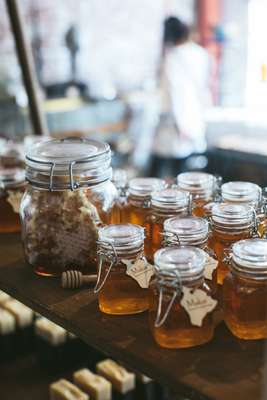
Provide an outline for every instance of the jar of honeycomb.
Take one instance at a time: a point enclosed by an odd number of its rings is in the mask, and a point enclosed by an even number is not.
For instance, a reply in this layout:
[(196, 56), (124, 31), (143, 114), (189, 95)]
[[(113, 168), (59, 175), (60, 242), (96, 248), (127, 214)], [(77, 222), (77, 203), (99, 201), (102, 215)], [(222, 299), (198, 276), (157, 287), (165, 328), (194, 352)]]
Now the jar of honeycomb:
[(204, 277), (209, 283), (213, 291), (215, 291), (217, 287), (217, 268), (218, 262), (214, 252), (209, 245), (209, 224), (207, 220), (199, 217), (191, 216), (185, 217), (176, 217), (168, 219), (164, 222), (164, 245), (168, 247), (172, 246), (192, 246), (197, 247), (205, 251), (206, 255), (206, 260), (204, 270)]
[(153, 258), (154, 254), (157, 250), (161, 248), (161, 244), (163, 239), (163, 225), (165, 220), (175, 216), (183, 216), (189, 214), (190, 206), (190, 196), (188, 192), (184, 192), (173, 188), (168, 188), (152, 193), (151, 200), (151, 215), (148, 221), (145, 225), (146, 231), (151, 232), (151, 240), (146, 249), (146, 256), (150, 262)]
[(11, 233), (20, 231), (20, 221), (19, 212), (21, 200), (23, 196), (25, 189), (26, 185), (25, 176), (25, 170), (16, 168), (9, 169), (5, 168), (0, 170), (0, 232), (5, 233), (9, 232)]
[(255, 211), (250, 205), (242, 204), (221, 203), (214, 206), (212, 210), (211, 227), (212, 232), (209, 243), (211, 247), (214, 251), (218, 259), (217, 280), (218, 284), (222, 284), (225, 277), (229, 270), (229, 262), (232, 250), (232, 247), (234, 243), (240, 240), (250, 238), (255, 234), (256, 229)]
[(149, 320), (151, 329), (155, 340), (161, 347), (168, 348), (183, 348), (196, 346), (206, 343), (212, 339), (214, 332), (213, 311), (216, 307), (217, 301), (213, 299), (211, 290), (204, 278), (204, 269), (206, 257), (205, 252), (200, 249), (188, 246), (178, 246), (178, 247), (159, 249), (155, 255), (155, 278), (151, 281), (149, 296)]
[(153, 192), (163, 189), (166, 185), (165, 181), (161, 179), (155, 178), (134, 178), (129, 181), (128, 193), (127, 202), (123, 208), (121, 214), (121, 223), (130, 223), (139, 225), (146, 228), (145, 248), (145, 252), (149, 254), (149, 250), (151, 239), (152, 232), (146, 224), (148, 223), (151, 213), (151, 196)]
[(234, 244), (233, 249), (233, 254), (230, 266), (230, 271), (225, 278), (223, 285), (224, 318), (227, 326), (234, 335), (242, 339), (267, 339), (267, 309), (266, 305), (267, 293), (267, 240), (259, 239), (249, 239), (240, 241)]
[(22, 235), (26, 259), (28, 263), (36, 273), (46, 276), (56, 276), (69, 269), (77, 269), (85, 272), (89, 272), (96, 269), (98, 228), (104, 224), (116, 222), (117, 214), (114, 215), (113, 210), (117, 197), (116, 189), (110, 180), (112, 171), (110, 166), (111, 156), (110, 148), (108, 144), (92, 140), (80, 139), (66, 139), (62, 140), (53, 140), (36, 144), (28, 151), (26, 158), (26, 178), (30, 185), (23, 198), (20, 211), (22, 223)]
[[(208, 173), (200, 172), (186, 172), (178, 175), (177, 178), (178, 188), (182, 190), (188, 191), (192, 197), (192, 212), (194, 216), (204, 217), (209, 211), (208, 204), (213, 202), (216, 196), (218, 188), (217, 183), (216, 177)], [(207, 208), (207, 211), (204, 209)]]
[(140, 313), (148, 309), (148, 288), (150, 279), (154, 273), (154, 268), (146, 260), (144, 256), (144, 228), (133, 224), (113, 224), (99, 229), (98, 252), (98, 279), (96, 284), (95, 291), (98, 295), (99, 308), (103, 313), (118, 315), (124, 315)]

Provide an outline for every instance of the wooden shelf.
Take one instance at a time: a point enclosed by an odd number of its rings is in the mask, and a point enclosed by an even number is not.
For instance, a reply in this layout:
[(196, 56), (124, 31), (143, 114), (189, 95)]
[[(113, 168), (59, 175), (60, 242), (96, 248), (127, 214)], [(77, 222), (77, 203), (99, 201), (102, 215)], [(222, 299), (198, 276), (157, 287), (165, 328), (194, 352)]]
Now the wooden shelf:
[(266, 399), (266, 387), (264, 383), (266, 376), (265, 341), (243, 341), (235, 339), (222, 324), (217, 328), (214, 340), (206, 345), (190, 349), (178, 350), (165, 350), (158, 347), (154, 342), (149, 331), (146, 314), (126, 317), (115, 317), (105, 315), (99, 312), (96, 299), (90, 290), (86, 289), (74, 291), (61, 290), (58, 279), (42, 278), (34, 275), (30, 269), (24, 265), (19, 235), (0, 235), (0, 288), (27, 305), (77, 335), (90, 345), (102, 351), (108, 355), (150, 376), (167, 385), (172, 389), (193, 399), (240, 400), (260, 400)]

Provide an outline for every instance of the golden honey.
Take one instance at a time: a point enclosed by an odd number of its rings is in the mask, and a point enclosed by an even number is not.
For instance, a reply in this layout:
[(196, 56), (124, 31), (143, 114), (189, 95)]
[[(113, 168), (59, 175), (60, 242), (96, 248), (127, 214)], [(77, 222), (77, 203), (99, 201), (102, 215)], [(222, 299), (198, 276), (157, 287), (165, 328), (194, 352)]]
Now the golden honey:
[(244, 239), (251, 238), (254, 233), (255, 227), (254, 212), (251, 206), (226, 203), (222, 203), (214, 206), (212, 211), (211, 224), (212, 233), (209, 242), (209, 246), (213, 249), (219, 263), (217, 271), (217, 280), (218, 284), (222, 284), (225, 277), (229, 270), (229, 262), (233, 244), (238, 241)]
[[(104, 227), (99, 230), (98, 252), (98, 281), (95, 290), (98, 294), (99, 309), (104, 313), (116, 315), (124, 315), (140, 313), (148, 309), (148, 289), (144, 287), (148, 281), (140, 281), (142, 273), (147, 278), (153, 267), (148, 265), (143, 255), (144, 245), (144, 229), (139, 226), (131, 224), (119, 224), (117, 225), (111, 225)], [(135, 277), (136, 268), (138, 268), (137, 276)]]
[(151, 213), (150, 217), (145, 225), (146, 231), (151, 233), (151, 241), (147, 244), (146, 251), (146, 256), (149, 261), (153, 261), (153, 257), (155, 252), (162, 247), (163, 235), (163, 225), (165, 220), (175, 216), (181, 216), (188, 215), (190, 207), (190, 198), (189, 193), (178, 190), (174, 188), (171, 188), (152, 193), (151, 204)]
[(232, 334), (241, 339), (267, 339), (267, 309), (266, 305), (267, 293), (267, 241), (260, 239), (251, 239), (238, 242), (233, 246), (233, 255), (230, 267), (230, 271), (225, 278), (223, 285), (223, 295), (224, 317), (225, 322)]
[(204, 208), (209, 203), (213, 201), (216, 196), (218, 187), (216, 178), (212, 175), (207, 173), (201, 172), (186, 172), (178, 175), (177, 180), (178, 188), (182, 190), (188, 191), (192, 197), (192, 214), (199, 217), (204, 217), (206, 212)]
[[(159, 346), (170, 349), (191, 347), (200, 345), (208, 342), (213, 338), (214, 330), (213, 313), (204, 311), (198, 324), (189, 310), (184, 305), (186, 293), (186, 288), (190, 293), (190, 298), (189, 303), (194, 302), (195, 309), (193, 313), (197, 312), (202, 313), (208, 302), (212, 302), (212, 312), (216, 307), (217, 301), (212, 298), (212, 294), (209, 286), (205, 281), (203, 276), (205, 260), (205, 254), (201, 249), (186, 246), (184, 247), (170, 248), (162, 249), (156, 252), (155, 257), (155, 278), (152, 282), (150, 287), (149, 308), (149, 322), (152, 333), (155, 340)], [(199, 292), (205, 297), (201, 304), (197, 296)]]
[(25, 173), (23, 169), (4, 169), (0, 170), (0, 233), (11, 233), (20, 232), (21, 228), (19, 212), (20, 204), (22, 198), (25, 190), (26, 185), (25, 178)]

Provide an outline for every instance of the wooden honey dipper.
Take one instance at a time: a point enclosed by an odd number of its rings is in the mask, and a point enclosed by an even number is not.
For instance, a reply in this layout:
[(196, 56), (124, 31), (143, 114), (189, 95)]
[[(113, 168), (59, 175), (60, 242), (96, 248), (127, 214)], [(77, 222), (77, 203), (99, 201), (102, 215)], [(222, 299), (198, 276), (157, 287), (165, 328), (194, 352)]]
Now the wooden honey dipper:
[(61, 278), (61, 282), (62, 288), (67, 289), (74, 289), (82, 287), (84, 285), (96, 282), (97, 278), (97, 274), (87, 275), (83, 275), (80, 271), (72, 270), (68, 270), (70, 271), (63, 272)]

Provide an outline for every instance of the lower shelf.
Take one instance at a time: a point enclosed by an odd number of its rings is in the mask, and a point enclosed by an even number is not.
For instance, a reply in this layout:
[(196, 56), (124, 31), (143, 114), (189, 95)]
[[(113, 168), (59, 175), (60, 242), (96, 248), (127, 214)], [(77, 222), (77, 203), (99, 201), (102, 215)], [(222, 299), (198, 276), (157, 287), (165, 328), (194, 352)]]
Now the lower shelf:
[(125, 317), (115, 317), (104, 315), (99, 312), (96, 299), (92, 292), (87, 289), (72, 291), (61, 290), (58, 279), (42, 278), (34, 275), (30, 269), (24, 265), (20, 240), (17, 235), (1, 235), (0, 240), (0, 288), (38, 312), (74, 333), (90, 345), (98, 349), (131, 367), (136, 369), (168, 386), (172, 389), (193, 399), (240, 400), (262, 400), (267, 398), (264, 392), (266, 378), (265, 341), (243, 341), (235, 339), (228, 331), (223, 324), (217, 328), (214, 340), (206, 345), (190, 349), (178, 350), (166, 350), (159, 348), (154, 342), (147, 327), (147, 314)]

